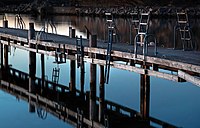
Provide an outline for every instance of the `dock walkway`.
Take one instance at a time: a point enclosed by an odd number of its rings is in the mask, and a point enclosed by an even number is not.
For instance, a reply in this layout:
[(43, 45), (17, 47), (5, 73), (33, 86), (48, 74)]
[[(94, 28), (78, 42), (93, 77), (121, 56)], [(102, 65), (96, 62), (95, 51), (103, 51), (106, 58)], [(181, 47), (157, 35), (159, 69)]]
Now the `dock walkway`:
[[(144, 61), (142, 53), (142, 47), (138, 51), (138, 56), (136, 59), (133, 50), (133, 45), (128, 44), (124, 43), (113, 43), (111, 56), (117, 58), (111, 62), (111, 66), (118, 68), (136, 72), (136, 73), (145, 74), (170, 80), (176, 81), (180, 81), (180, 78), (184, 78), (178, 76), (178, 70), (179, 71), (183, 71), (196, 78), (197, 77), (196, 81), (192, 83), (200, 83), (199, 75), (200, 76), (200, 51), (187, 51), (177, 50), (162, 48), (158, 48), (158, 54), (156, 57), (154, 54), (154, 47), (149, 47), (149, 51), (148, 56), (145, 57)], [(12, 46), (31, 51), (36, 52), (43, 54), (47, 54), (54, 55), (55, 53), (55, 49), (59, 47), (59, 44), (64, 44), (65, 49), (73, 52), (76, 54), (77, 50), (76, 45), (76, 38), (69, 38), (69, 36), (58, 35), (54, 34), (47, 33), (43, 33), (44, 35), (38, 42), (34, 39), (28, 40), (28, 30), (24, 30), (11, 28), (4, 28), (0, 27), (0, 33), (1, 43)], [(97, 47), (89, 47), (89, 39), (83, 39), (84, 52), (88, 54), (91, 53), (102, 55), (102, 56), (106, 56), (108, 43), (100, 40), (97, 41)], [(151, 66), (156, 65), (160, 69), (166, 69), (170, 71), (174, 71), (177, 72), (176, 74), (171, 74), (160, 72), (157, 70), (139, 68), (135, 66), (137, 64), (143, 65), (144, 62)], [(39, 49), (37, 50), (33, 48), (29, 48), (28, 43), (35, 45), (37, 44), (44, 47), (48, 47), (50, 49), (54, 49), (54, 51), (46, 51), (43, 49)], [(96, 58), (93, 58), (88, 61), (98, 64), (105, 65), (105, 60), (100, 60)], [(124, 61), (128, 63), (134, 60), (134, 65), (122, 65), (114, 62), (120, 60)], [(19, 43), (19, 42), (23, 42), (23, 45)], [(196, 85), (200, 86), (200, 84)]]

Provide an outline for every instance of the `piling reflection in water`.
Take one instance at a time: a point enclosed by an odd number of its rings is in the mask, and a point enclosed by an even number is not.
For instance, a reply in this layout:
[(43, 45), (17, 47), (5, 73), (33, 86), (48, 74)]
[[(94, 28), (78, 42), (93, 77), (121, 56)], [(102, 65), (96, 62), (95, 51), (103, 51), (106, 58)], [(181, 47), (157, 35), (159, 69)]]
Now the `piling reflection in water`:
[[(76, 79), (75, 75), (76, 69), (76, 64), (74, 60), (70, 60), (70, 83), (69, 87), (64, 85), (57, 84), (51, 81), (45, 80), (44, 76), (45, 72), (44, 58), (41, 54), (41, 65), (42, 69), (41, 78), (36, 77), (34, 69), (36, 69), (36, 60), (35, 53), (29, 52), (29, 73), (25, 73), (19, 70), (12, 68), (8, 66), (8, 62), (6, 63), (0, 62), (3, 63), (0, 71), (1, 75), (1, 84), (0, 88), (6, 92), (18, 97), (28, 102), (29, 104), (29, 112), (38, 114), (38, 117), (44, 119), (48, 118), (48, 113), (50, 113), (62, 120), (75, 126), (80, 128), (81, 127), (109, 128), (126, 127), (150, 127), (152, 122), (165, 127), (176, 127), (172, 125), (154, 118), (150, 117), (149, 113), (150, 101), (150, 77), (146, 75), (141, 75), (140, 92), (140, 113), (134, 110), (107, 100), (105, 98), (104, 71), (104, 66), (100, 66), (99, 78), (96, 77), (97, 71), (96, 73), (97, 64), (90, 64), (90, 91), (85, 93), (81, 90), (76, 89)], [(100, 79), (99, 92), (99, 97), (96, 97), (97, 79)], [(144, 65), (145, 69), (148, 69), (148, 66)], [(81, 72), (83, 76), (84, 76), (85, 72)]]

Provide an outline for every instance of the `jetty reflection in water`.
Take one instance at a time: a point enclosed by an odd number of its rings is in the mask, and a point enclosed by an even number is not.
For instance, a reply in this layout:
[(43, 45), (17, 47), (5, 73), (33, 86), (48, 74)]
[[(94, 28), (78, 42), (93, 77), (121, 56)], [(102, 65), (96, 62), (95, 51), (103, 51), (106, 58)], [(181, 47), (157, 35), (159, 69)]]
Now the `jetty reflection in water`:
[[(48, 120), (50, 113), (56, 117), (74, 126), (81, 125), (87, 127), (91, 126), (98, 127), (102, 127), (106, 126), (113, 127), (128, 127), (169, 126), (175, 127), (174, 125), (182, 126), (183, 122), (179, 124), (178, 120), (183, 119), (177, 114), (183, 110), (186, 112), (192, 112), (192, 110), (186, 110), (189, 108), (193, 109), (195, 103), (198, 107), (199, 103), (192, 102), (191, 98), (198, 94), (196, 88), (185, 86), (180, 87), (173, 82), (153, 78), (152, 81), (149, 76), (136, 74), (116, 69), (111, 69), (110, 85), (104, 85), (103, 75), (103, 66), (97, 66), (97, 85), (92, 85), (91, 82), (91, 66), (96, 66), (98, 65), (85, 63), (85, 72), (81, 72), (85, 75), (84, 89), (80, 87), (80, 75), (79, 69), (76, 68), (76, 62), (73, 60), (67, 60), (67, 63), (58, 65), (61, 70), (58, 84), (57, 84), (51, 80), (53, 68), (57, 67), (57, 64), (53, 63), (55, 61), (53, 57), (47, 56), (42, 57), (42, 55), (38, 54), (34, 57), (33, 53), (11, 47), (11, 52), (3, 57), (8, 56), (8, 60), (4, 59), (1, 63), (1, 89), (4, 91), (17, 97), (18, 101), (20, 99), (27, 101), (29, 105), (29, 112), (37, 114), (40, 118)], [(166, 118), (175, 123), (173, 125), (161, 120)], [(185, 104), (185, 100), (180, 97), (187, 98), (187, 105), (183, 106), (180, 104)], [(13, 112), (14, 116), (19, 116), (20, 113)], [(194, 123), (189, 125), (198, 126), (198, 123)], [(150, 83), (154, 83), (156, 87), (152, 84), (150, 93)], [(173, 112), (172, 116), (165, 112)], [(186, 95), (189, 92), (193, 92), (190, 96)], [(196, 114), (192, 113), (189, 116), (198, 114), (198, 109)], [(28, 63), (28, 59), (31, 57), (32, 58)], [(37, 68), (36, 72), (32, 69)], [(165, 85), (160, 85), (161, 82)], [(176, 109), (181, 108), (181, 111)], [(152, 118), (155, 117), (153, 116), (162, 118)], [(59, 124), (59, 121), (54, 123)], [(3, 101), (2, 104), (6, 104)], [(96, 87), (97, 93), (95, 90)], [(10, 117), (3, 119), (4, 120)]]

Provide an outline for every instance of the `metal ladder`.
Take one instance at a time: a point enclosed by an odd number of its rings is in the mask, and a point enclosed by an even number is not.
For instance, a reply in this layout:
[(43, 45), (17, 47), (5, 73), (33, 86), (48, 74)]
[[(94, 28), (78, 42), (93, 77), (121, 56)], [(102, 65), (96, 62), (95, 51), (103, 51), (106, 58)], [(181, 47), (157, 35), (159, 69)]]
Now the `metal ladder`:
[(118, 30), (115, 22), (112, 14), (110, 13), (105, 13), (106, 19), (106, 26), (104, 38), (105, 41), (108, 40), (109, 37), (106, 35), (109, 34), (109, 29), (112, 28), (113, 29), (113, 33), (114, 39), (113, 37), (113, 42), (120, 42), (119, 30)]
[[(174, 49), (176, 49), (176, 31), (178, 30), (180, 34), (180, 38), (182, 43), (182, 49), (184, 50), (189, 49), (187, 48), (193, 49), (193, 47), (192, 36), (190, 27), (188, 18), (187, 11), (185, 10), (183, 10), (180, 12), (177, 11), (177, 23), (175, 27), (174, 28)], [(189, 46), (190, 44), (190, 48)]]
[(84, 114), (83, 116), (83, 110), (80, 110), (78, 107), (77, 110), (77, 128), (83, 128), (83, 118)]
[(53, 67), (52, 78), (52, 82), (56, 83), (57, 85), (59, 80), (60, 68), (59, 67), (55, 67), (54, 69)]
[(105, 75), (104, 79), (105, 77), (105, 83), (108, 84), (109, 80), (110, 68), (111, 54), (112, 49), (113, 37), (113, 29), (111, 28), (109, 28), (109, 32), (108, 37), (109, 37), (107, 49), (106, 60)]
[(132, 38), (133, 30), (135, 30), (137, 34), (138, 30), (139, 22), (140, 21), (139, 18), (139, 12), (137, 11), (130, 13), (131, 17), (131, 19), (129, 19), (129, 27), (130, 27), (129, 31), (130, 35), (130, 40), (129, 44), (133, 44), (133, 36)]
[(148, 40), (151, 36), (154, 40), (154, 54), (156, 57), (157, 53), (157, 43), (156, 39), (154, 35), (148, 33), (149, 26), (150, 16), (151, 9), (150, 8), (148, 12), (141, 12), (140, 17), (138, 29), (137, 35), (135, 36), (134, 43), (134, 50), (135, 58), (137, 58), (138, 46), (139, 45), (143, 47), (143, 59), (145, 59), (145, 57), (148, 53), (148, 46), (150, 45), (148, 41)]
[(20, 15), (21, 14), (17, 14), (15, 17), (15, 28), (24, 29), (26, 28), (26, 25), (24, 21)]
[(46, 20), (44, 23), (43, 27), (41, 28), (39, 32), (37, 32), (36, 37), (36, 50), (38, 53), (38, 45), (39, 45), (41, 40), (47, 40), (48, 26), (50, 26), (52, 31), (51, 33), (57, 34), (57, 30), (55, 25), (54, 25), (53, 21), (49, 20)]
[(65, 44), (63, 44), (63, 50), (61, 49), (61, 45), (60, 43), (58, 48), (56, 48), (55, 55), (55, 62), (53, 62), (59, 64), (66, 63), (66, 59), (65, 48)]
[(77, 55), (77, 68), (79, 68), (81, 66), (82, 67), (84, 63), (84, 48), (82, 42), (82, 37), (81, 35), (79, 39), (76, 35), (76, 41)]

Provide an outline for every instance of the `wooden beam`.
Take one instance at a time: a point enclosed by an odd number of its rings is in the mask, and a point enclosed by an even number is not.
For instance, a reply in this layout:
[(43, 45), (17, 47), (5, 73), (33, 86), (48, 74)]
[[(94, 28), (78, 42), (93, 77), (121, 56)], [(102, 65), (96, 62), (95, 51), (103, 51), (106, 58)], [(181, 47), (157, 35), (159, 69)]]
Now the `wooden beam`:
[(194, 76), (192, 76), (189, 74), (183, 71), (179, 70), (178, 71), (178, 76), (183, 79), (185, 79), (185, 80), (194, 84), (198, 86), (199, 88), (200, 86), (200, 77), (198, 78)]

